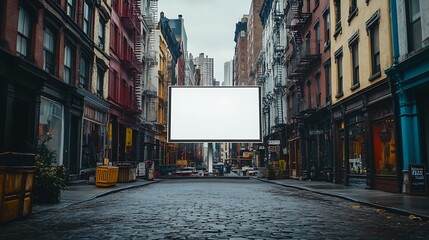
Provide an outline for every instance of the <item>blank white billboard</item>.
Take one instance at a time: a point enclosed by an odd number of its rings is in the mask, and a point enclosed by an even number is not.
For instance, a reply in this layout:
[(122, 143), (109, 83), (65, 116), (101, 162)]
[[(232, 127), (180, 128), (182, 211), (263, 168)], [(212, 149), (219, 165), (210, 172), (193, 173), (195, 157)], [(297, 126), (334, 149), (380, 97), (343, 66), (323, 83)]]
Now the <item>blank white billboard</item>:
[(256, 86), (219, 87), (197, 86), (171, 86), (169, 89), (169, 107), (168, 130), (168, 142), (262, 142), (261, 117), (261, 88)]

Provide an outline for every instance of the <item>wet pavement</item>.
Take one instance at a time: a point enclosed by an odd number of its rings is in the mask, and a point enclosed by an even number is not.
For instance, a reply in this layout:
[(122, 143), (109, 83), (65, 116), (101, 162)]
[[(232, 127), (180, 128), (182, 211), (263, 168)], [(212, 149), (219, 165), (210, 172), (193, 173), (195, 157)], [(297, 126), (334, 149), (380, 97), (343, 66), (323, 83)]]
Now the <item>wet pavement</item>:
[[(68, 204), (40, 211), (40, 206), (35, 207), (36, 212), (28, 218), (0, 226), (0, 239), (412, 239), (426, 239), (429, 233), (429, 222), (423, 220), (373, 207), (350, 198), (333, 196), (326, 193), (314, 193), (311, 187), (322, 188), (316, 184), (322, 185), (324, 190), (335, 190), (339, 194), (349, 189), (315, 182), (311, 183), (296, 181), (300, 186), (285, 187), (288, 180), (278, 180), (266, 182), (255, 179), (178, 179), (176, 180), (164, 180), (151, 185), (146, 182), (132, 183), (127, 191), (125, 185), (121, 188), (101, 189), (105, 193), (92, 194), (89, 200), (72, 203), (71, 198)], [(79, 190), (75, 190), (76, 197), (79, 191), (81, 196), (89, 194)], [(110, 189), (115, 193), (107, 194)]]
[(411, 215), (429, 221), (429, 196), (417, 196), (400, 193), (392, 193), (376, 190), (365, 189), (361, 187), (345, 186), (341, 184), (336, 184), (328, 182), (314, 181), (302, 181), (290, 179), (272, 180), (260, 179), (260, 180), (284, 186), (296, 188), (322, 194), (338, 197), (359, 203), (394, 212), (404, 215)]

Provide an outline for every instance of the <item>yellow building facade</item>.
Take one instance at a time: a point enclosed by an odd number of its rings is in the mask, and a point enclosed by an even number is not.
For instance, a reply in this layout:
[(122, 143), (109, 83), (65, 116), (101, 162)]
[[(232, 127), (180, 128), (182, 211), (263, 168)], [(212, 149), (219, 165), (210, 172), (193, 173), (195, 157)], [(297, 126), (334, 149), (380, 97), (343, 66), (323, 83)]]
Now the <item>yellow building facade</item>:
[[(331, 24), (332, 33), (331, 50), (331, 59), (338, 60), (338, 54), (342, 54), (342, 72), (343, 84), (341, 89), (338, 83), (338, 66), (337, 62), (333, 62), (332, 73), (332, 104), (345, 100), (350, 96), (368, 87), (381, 80), (386, 78), (386, 74), (382, 71), (392, 65), (393, 57), (391, 36), (390, 9), (388, 0), (356, 1), (339, 1), (331, 0), (331, 11), (332, 15)], [(375, 21), (379, 21), (378, 28), (379, 34), (379, 57), (380, 71), (374, 72), (372, 70), (371, 36), (370, 35), (371, 20)], [(358, 84), (353, 83), (353, 63), (352, 48), (354, 43), (358, 43), (358, 71), (359, 79)], [(341, 16), (339, 21), (336, 20), (337, 7), (340, 7)], [(351, 6), (353, 2), (356, 2), (356, 7)], [(340, 6), (336, 3), (341, 2)]]
[(342, 182), (346, 185), (350, 185), (392, 192), (398, 192), (397, 180), (400, 172), (396, 159), (395, 143), (397, 137), (395, 133), (396, 128), (393, 115), (393, 100), (389, 83), (384, 71), (392, 65), (393, 59), (391, 33), (390, 6), (388, 0), (369, 0), (365, 1), (351, 0), (330, 0), (331, 24), (331, 39), (330, 43), (332, 64), (331, 71), (331, 84), (332, 105), (331, 105), (333, 137), (334, 177), (336, 182)]
[(168, 126), (167, 122), (168, 116), (168, 87), (171, 83), (170, 74), (170, 69), (172, 64), (172, 57), (167, 43), (161, 31), (157, 31), (159, 38), (158, 65), (158, 74), (157, 97), (157, 130), (156, 140), (160, 142), (161, 146), (161, 165), (166, 166), (175, 166), (177, 157), (177, 144), (167, 143), (167, 134)]

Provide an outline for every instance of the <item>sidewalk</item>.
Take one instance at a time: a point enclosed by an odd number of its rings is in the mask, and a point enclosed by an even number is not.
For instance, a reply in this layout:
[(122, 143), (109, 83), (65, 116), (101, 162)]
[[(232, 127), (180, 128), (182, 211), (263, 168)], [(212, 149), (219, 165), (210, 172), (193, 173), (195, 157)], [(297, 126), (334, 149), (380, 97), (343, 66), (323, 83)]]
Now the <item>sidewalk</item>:
[(60, 203), (56, 204), (34, 204), (32, 210), (32, 214), (37, 213), (53, 209), (63, 208), (71, 205), (91, 200), (100, 197), (104, 196), (108, 194), (120, 191), (127, 189), (139, 187), (158, 182), (158, 180), (150, 181), (141, 179), (137, 179), (137, 181), (128, 183), (118, 183), (114, 186), (110, 187), (98, 187), (94, 184), (95, 185), (88, 184), (84, 184), (68, 186), (67, 189), (62, 191), (61, 195), (61, 199)]
[(398, 213), (402, 215), (413, 215), (425, 220), (429, 220), (429, 196), (413, 196), (397, 193), (392, 193), (376, 190), (372, 190), (332, 183), (320, 181), (304, 181), (288, 179), (277, 180), (257, 179), (275, 184), (314, 192), (331, 196), (338, 197), (362, 204)]

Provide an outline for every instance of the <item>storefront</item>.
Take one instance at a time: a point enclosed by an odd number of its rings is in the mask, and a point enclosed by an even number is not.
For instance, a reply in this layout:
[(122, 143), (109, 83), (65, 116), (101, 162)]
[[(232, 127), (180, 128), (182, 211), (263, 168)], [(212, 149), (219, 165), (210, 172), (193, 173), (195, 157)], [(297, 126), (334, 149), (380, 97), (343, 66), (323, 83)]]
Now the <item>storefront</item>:
[(305, 165), (306, 167), (307, 177), (313, 180), (322, 180), (332, 182), (333, 180), (332, 168), (333, 166), (332, 153), (331, 124), (330, 126), (331, 118), (329, 112), (324, 109), (318, 112), (315, 112), (305, 119), (305, 136), (306, 134), (305, 145), (306, 150), (302, 152), (306, 155), (307, 162)]
[(82, 141), (82, 169), (95, 168), (98, 162), (100, 165), (105, 157), (106, 135), (107, 112), (103, 112), (85, 103), (84, 112), (83, 126)]
[(391, 192), (396, 192), (398, 188), (398, 183), (397, 179), (401, 169), (398, 168), (398, 162), (396, 158), (396, 151), (395, 124), (393, 116), (393, 100), (390, 93), (390, 87), (387, 81), (384, 80), (374, 84), (364, 92), (332, 107), (333, 127), (333, 132), (334, 173), (335, 181), (339, 183), (366, 188), (376, 189)]
[(288, 151), (288, 161), (289, 177), (292, 178), (301, 178), (301, 177), (305, 178), (308, 176), (302, 174), (302, 154), (301, 150), (302, 142), (302, 132), (303, 130), (301, 126), (300, 120), (298, 120), (292, 124), (288, 124), (288, 143), (287, 147)]
[(56, 153), (57, 158), (55, 164), (59, 165), (63, 164), (63, 151), (64, 129), (64, 109), (63, 105), (57, 102), (41, 96), (40, 107), (40, 113), (38, 133), (39, 138), (39, 142), (46, 141), (47, 146)]
[(84, 89), (79, 88), (78, 92), (84, 96), (84, 103), (82, 125), (82, 134), (80, 171), (82, 175), (89, 174), (94, 171), (97, 164), (102, 164), (105, 156), (106, 158), (107, 133), (108, 111), (110, 106), (107, 102)]
[(429, 111), (427, 107), (427, 102), (429, 102), (429, 79), (428, 75), (429, 63), (427, 59), (429, 52), (429, 48), (424, 48), (421, 51), (386, 70), (386, 72), (392, 85), (396, 103), (395, 114), (395, 118), (400, 128), (396, 133), (401, 141), (398, 144), (396, 156), (402, 160), (397, 165), (398, 170), (402, 172), (400, 176), (399, 184), (401, 185), (399, 191), (406, 192), (408, 187), (408, 168), (409, 164), (423, 164), (427, 167), (429, 163)]

